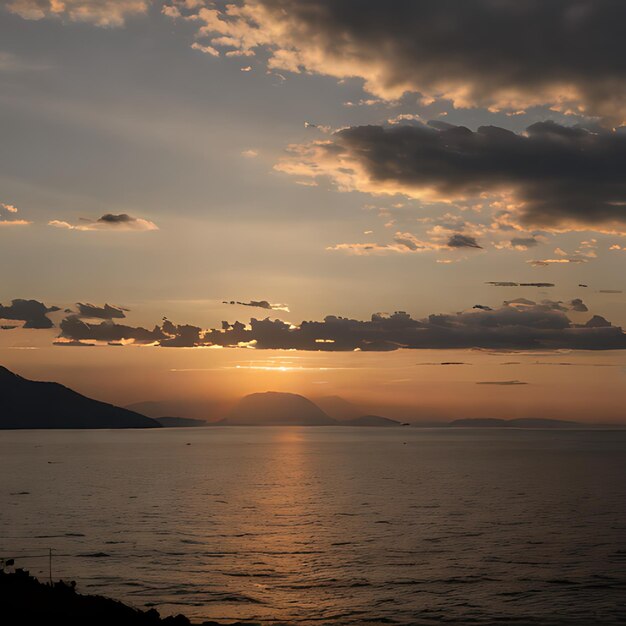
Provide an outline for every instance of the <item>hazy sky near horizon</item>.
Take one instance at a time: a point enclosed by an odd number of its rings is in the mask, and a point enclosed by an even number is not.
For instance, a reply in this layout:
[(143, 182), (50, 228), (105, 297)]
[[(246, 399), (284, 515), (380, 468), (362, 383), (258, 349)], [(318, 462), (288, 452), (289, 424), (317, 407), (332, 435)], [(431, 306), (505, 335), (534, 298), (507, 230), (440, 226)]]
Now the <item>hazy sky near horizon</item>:
[(349, 397), (403, 415), (413, 407), (419, 417), (463, 415), (565, 417), (618, 421), (626, 394), (624, 262), (626, 258), (626, 47), (621, 32), (626, 6), (614, 0), (470, 1), (243, 0), (233, 4), (200, 0), (7, 0), (0, 9), (0, 256), (4, 270), (0, 290), (0, 362), (26, 376), (54, 379), (112, 403), (187, 397), (199, 403), (269, 389)]

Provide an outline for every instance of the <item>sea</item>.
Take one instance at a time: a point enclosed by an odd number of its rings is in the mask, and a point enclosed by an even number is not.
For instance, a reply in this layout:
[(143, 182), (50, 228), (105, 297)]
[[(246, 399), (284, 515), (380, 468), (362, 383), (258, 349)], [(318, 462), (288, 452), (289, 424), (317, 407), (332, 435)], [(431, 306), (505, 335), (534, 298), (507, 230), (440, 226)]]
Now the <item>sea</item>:
[(0, 431), (0, 558), (10, 558), (39, 577), (76, 581), (79, 592), (110, 596), (140, 608), (155, 607), (163, 615), (182, 613), (194, 621), (247, 621), (282, 624), (626, 624), (626, 431), (313, 427), (215, 427), (194, 429), (91, 431)]

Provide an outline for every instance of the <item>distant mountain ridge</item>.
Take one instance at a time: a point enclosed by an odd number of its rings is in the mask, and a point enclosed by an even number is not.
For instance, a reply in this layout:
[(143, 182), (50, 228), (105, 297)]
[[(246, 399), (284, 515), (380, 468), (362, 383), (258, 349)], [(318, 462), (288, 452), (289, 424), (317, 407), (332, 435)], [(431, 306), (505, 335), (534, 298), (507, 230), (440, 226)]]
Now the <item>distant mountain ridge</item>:
[(5, 367), (0, 366), (0, 429), (84, 429), (161, 428), (158, 422), (141, 414), (106, 403), (88, 398), (58, 383), (31, 381), (13, 373)]
[[(339, 426), (364, 427), (396, 427), (408, 424), (378, 415), (355, 415), (360, 408), (336, 395), (321, 399), (321, 403), (339, 413), (336, 420), (314, 402), (299, 394), (276, 392), (253, 393), (242, 398), (223, 420), (210, 422), (192, 418), (160, 416), (152, 418), (131, 410), (88, 398), (58, 383), (27, 380), (0, 365), (0, 429), (111, 429), (209, 426)], [(435, 424), (440, 427), (461, 428), (530, 428), (563, 429), (587, 426), (576, 421), (539, 418), (502, 419), (498, 418), (464, 418)], [(157, 412), (162, 404), (158, 402), (139, 403)]]
[(540, 418), (520, 418), (510, 419), (488, 418), (466, 418), (464, 419), (458, 419), (448, 423), (447, 426), (452, 427), (475, 427), (488, 428), (492, 427), (497, 428), (507, 427), (514, 428), (573, 428), (581, 426), (579, 422), (563, 420)]
[(179, 417), (169, 417), (160, 417), (154, 418), (162, 427), (169, 428), (178, 428), (185, 427), (183, 428), (204, 427), (209, 425), (208, 421), (198, 419)]
[(229, 407), (229, 403), (217, 400), (213, 400), (209, 399), (200, 401), (192, 398), (179, 397), (174, 399), (166, 400), (152, 400), (137, 402), (123, 406), (127, 409), (155, 419), (173, 416), (180, 418), (196, 419), (210, 422), (220, 418)]
[(338, 421), (348, 420), (358, 418), (366, 414), (366, 410), (340, 396), (328, 396), (314, 397), (312, 401), (327, 414)]
[(359, 417), (343, 420), (338, 425), (353, 426), (382, 427), (395, 427), (404, 425), (401, 422), (381, 416), (375, 415), (364, 415)]
[[(214, 425), (276, 426), (283, 425), (312, 426), (342, 426), (365, 427), (390, 427), (401, 426), (401, 422), (377, 415), (360, 415), (350, 418), (336, 419), (324, 411), (314, 402), (303, 396), (297, 394), (278, 392), (264, 392), (251, 394), (242, 398), (230, 413), (222, 420)], [(330, 399), (336, 404), (338, 400), (334, 397)], [(347, 402), (343, 401), (347, 407)]]

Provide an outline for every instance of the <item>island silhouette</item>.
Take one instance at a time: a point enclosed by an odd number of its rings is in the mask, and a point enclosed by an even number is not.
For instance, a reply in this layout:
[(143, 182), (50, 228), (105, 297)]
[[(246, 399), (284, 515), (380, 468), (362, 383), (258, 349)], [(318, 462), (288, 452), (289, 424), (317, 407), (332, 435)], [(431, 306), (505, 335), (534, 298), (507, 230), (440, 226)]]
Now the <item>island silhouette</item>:
[(278, 426), (282, 425), (299, 426), (359, 426), (388, 427), (401, 426), (400, 422), (385, 417), (374, 415), (362, 415), (345, 419), (337, 419), (321, 409), (316, 403), (299, 394), (271, 391), (261, 393), (254, 393), (243, 397), (223, 420), (219, 421), (216, 425), (247, 426)]
[(262, 393), (253, 393), (242, 398), (223, 420), (218, 423), (222, 425), (259, 426), (297, 425), (302, 426), (321, 426), (336, 425), (338, 422), (323, 411), (314, 403), (303, 396), (297, 394), (270, 391)]

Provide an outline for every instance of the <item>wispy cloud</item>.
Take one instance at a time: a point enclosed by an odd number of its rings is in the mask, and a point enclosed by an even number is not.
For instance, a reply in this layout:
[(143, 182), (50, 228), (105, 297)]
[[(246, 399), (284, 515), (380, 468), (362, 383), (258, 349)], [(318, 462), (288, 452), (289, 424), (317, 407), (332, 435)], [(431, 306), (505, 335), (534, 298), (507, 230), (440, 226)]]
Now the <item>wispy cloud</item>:
[(77, 224), (73, 224), (66, 221), (56, 220), (49, 221), (48, 225), (58, 228), (79, 231), (151, 231), (158, 230), (157, 226), (154, 222), (141, 218), (134, 217), (127, 214), (105, 214), (96, 221), (86, 220)]
[(273, 310), (280, 311), (289, 312), (289, 308), (287, 304), (271, 303), (266, 300), (252, 300), (247, 302), (230, 300), (231, 301), (222, 301), (223, 304), (246, 306), (247, 307), (259, 308), (267, 310)]
[(480, 381), (475, 384), (482, 385), (508, 386), (527, 385), (529, 383), (523, 381), (515, 380), (508, 380), (504, 381)]
[(127, 18), (147, 13), (149, 5), (149, 0), (9, 0), (5, 6), (6, 10), (27, 20), (40, 20), (46, 18), (64, 19), (74, 22), (83, 22), (102, 27), (116, 27), (123, 26)]
[(7, 219), (6, 214), (8, 214), (12, 216), (18, 213), (18, 209), (14, 205), (10, 204), (0, 203), (0, 227), (5, 226), (9, 227), (12, 226), (23, 226), (31, 224), (30, 221), (13, 217)]
[(432, 252), (444, 252), (459, 251), (465, 249), (482, 249), (474, 236), (461, 233), (449, 234), (446, 229), (436, 227), (427, 232), (428, 240), (421, 239), (412, 233), (408, 232), (397, 231), (393, 237), (393, 243), (341, 243), (326, 247), (329, 251), (343, 251), (350, 254), (364, 256), (364, 255), (405, 254)]

